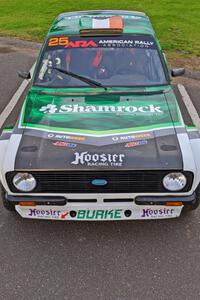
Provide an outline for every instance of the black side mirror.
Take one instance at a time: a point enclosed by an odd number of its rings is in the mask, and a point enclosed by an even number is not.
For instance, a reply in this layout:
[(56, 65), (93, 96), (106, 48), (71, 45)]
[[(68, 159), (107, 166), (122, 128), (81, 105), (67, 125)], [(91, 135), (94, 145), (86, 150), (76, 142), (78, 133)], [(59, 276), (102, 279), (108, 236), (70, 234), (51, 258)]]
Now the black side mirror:
[(22, 71), (18, 71), (17, 73), (19, 77), (23, 79), (28, 79), (26, 80), (31, 79), (31, 75), (30, 72)]
[(185, 74), (185, 69), (183, 68), (178, 68), (176, 69), (172, 69), (171, 72), (171, 76), (174, 77), (181, 76)]

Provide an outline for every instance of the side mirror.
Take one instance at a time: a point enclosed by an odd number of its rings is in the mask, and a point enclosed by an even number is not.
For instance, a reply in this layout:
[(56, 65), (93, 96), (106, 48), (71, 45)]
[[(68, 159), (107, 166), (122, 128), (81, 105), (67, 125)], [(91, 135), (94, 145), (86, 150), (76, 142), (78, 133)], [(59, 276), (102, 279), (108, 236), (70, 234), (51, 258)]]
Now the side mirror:
[(185, 74), (185, 69), (183, 68), (178, 68), (176, 69), (172, 69), (171, 72), (171, 76), (174, 77), (181, 76)]
[(28, 79), (26, 80), (31, 79), (31, 75), (30, 72), (22, 71), (18, 71), (17, 73), (19, 77), (23, 79)]

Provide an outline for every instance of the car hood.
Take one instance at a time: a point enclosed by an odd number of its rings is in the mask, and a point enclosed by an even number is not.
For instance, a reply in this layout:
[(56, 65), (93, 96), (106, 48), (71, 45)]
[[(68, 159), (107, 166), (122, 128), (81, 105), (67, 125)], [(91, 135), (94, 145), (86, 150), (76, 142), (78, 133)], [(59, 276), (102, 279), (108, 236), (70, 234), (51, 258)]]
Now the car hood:
[(130, 169), (141, 170), (164, 169), (182, 169), (182, 157), (176, 133), (176, 128), (181, 127), (181, 119), (175, 97), (171, 90), (166, 93), (160, 92), (156, 93), (132, 94), (115, 94), (111, 93), (74, 96), (62, 95), (40, 95), (31, 92), (27, 97), (20, 120), (19, 127), (23, 129), (23, 135), (18, 149), (15, 168), (20, 169), (46, 170), (93, 169)]

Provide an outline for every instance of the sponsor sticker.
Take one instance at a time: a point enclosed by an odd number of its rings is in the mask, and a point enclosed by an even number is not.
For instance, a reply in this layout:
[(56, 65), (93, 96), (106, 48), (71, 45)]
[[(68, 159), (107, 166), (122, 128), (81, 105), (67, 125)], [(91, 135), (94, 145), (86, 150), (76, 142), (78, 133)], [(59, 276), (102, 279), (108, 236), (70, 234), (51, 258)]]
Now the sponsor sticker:
[(41, 112), (45, 114), (65, 114), (86, 113), (105, 113), (128, 114), (145, 114), (143, 115), (150, 114), (163, 114), (163, 112), (160, 106), (156, 106), (152, 104), (151, 104), (144, 106), (140, 106), (140, 107), (129, 105), (131, 106), (127, 106), (101, 105), (87, 105), (85, 106), (77, 104), (73, 105), (63, 105), (59, 106), (54, 104), (47, 104), (46, 106), (42, 106), (39, 110)]
[(144, 140), (140, 140), (142, 141), (135, 141), (127, 143), (125, 145), (126, 148), (130, 148), (142, 145), (144, 145), (148, 144), (148, 141)]
[(122, 209), (112, 209), (110, 210), (79, 210), (78, 209), (76, 218), (79, 220), (112, 220), (121, 219), (122, 217)]
[(53, 219), (57, 220), (62, 219), (60, 220), (65, 219), (63, 220), (67, 219), (68, 216), (69, 218), (69, 212), (56, 209), (48, 208), (43, 209), (43, 208), (38, 207), (36, 208), (28, 208), (27, 215), (27, 217), (32, 218), (37, 218), (42, 219), (40, 218), (49, 219)]
[(66, 211), (54, 209), (31, 208), (28, 208), (27, 215), (27, 217), (32, 218), (57, 219), (66, 220), (70, 218), (73, 219), (73, 218), (77, 220), (112, 220), (121, 219), (123, 210), (121, 209), (91, 209), (82, 209), (74, 211)]
[(64, 142), (60, 141), (56, 141), (58, 142), (54, 142), (53, 145), (56, 146), (63, 147), (72, 148), (76, 148), (77, 146), (77, 144)]
[(96, 153), (90, 153), (86, 151), (87, 152), (80, 152), (82, 153), (76, 152), (74, 154), (74, 159), (71, 163), (71, 164), (76, 165), (97, 166), (104, 167), (110, 166), (115, 167), (120, 167), (123, 165), (125, 157), (125, 154), (121, 154), (117, 153), (113, 154), (103, 153), (100, 154)]
[(151, 133), (140, 133), (136, 134), (124, 135), (118, 136), (114, 136), (113, 135), (112, 140), (116, 142), (117, 141), (122, 141), (133, 140), (137, 139), (150, 138), (152, 136)]
[(50, 139), (54, 139), (67, 140), (82, 141), (84, 141), (86, 138), (83, 136), (71, 136), (63, 134), (60, 134), (48, 133), (47, 136)]
[[(59, 206), (47, 206), (25, 207), (16, 205), (16, 209), (21, 216), (25, 218), (40, 219), (63, 220), (76, 220), (81, 221), (88, 220), (86, 221), (119, 220), (126, 220), (130, 219), (135, 220), (163, 219), (176, 218), (180, 216), (183, 206), (169, 206), (169, 207), (158, 205), (156, 206), (136, 205), (132, 202), (131, 206), (126, 206), (122, 205), (116, 208), (103, 206), (101, 207), (97, 206), (92, 208), (80, 207), (78, 208), (73, 206), (69, 207), (63, 206), (57, 207)], [(127, 210), (131, 212), (128, 216), (126, 213)]]
[(61, 218), (62, 212), (61, 210), (53, 209), (49, 208), (49, 209), (32, 208), (28, 208), (28, 217), (30, 217), (31, 219), (31, 217), (52, 219), (57, 219)]
[(72, 40), (67, 37), (53, 37), (49, 39), (48, 44), (49, 47), (62, 46), (64, 46), (66, 48), (88, 48), (92, 47), (94, 48), (98, 46), (95, 42), (96, 41), (90, 40)]
[(120, 48), (118, 47), (127, 48), (152, 48), (154, 45), (154, 41), (141, 40), (123, 39), (106, 39), (102, 40), (99, 40), (99, 47), (115, 47)]
[(141, 218), (145, 218), (143, 219), (150, 218), (160, 218), (173, 217), (177, 210), (177, 206), (176, 208), (168, 207), (170, 208), (165, 207), (159, 208), (155, 208), (151, 207), (151, 208), (146, 207), (148, 208), (143, 208), (142, 211)]
[(109, 47), (116, 48), (138, 48), (151, 49), (155, 49), (156, 47), (155, 41), (150, 37), (144, 36), (140, 36), (128, 35), (125, 37), (119, 37), (111, 38), (93, 37), (94, 38), (89, 37), (85, 37), (83, 38), (79, 37), (65, 36), (61, 36), (53, 37), (49, 38), (47, 46), (50, 48), (54, 47), (59, 48), (71, 48), (69, 49), (78, 48), (111, 48)]

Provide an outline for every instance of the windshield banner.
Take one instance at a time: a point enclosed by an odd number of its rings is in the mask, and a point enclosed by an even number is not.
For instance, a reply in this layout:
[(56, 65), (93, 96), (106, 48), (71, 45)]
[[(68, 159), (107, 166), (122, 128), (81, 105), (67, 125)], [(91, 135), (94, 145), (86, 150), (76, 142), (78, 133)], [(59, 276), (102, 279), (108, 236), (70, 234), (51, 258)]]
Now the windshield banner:
[(156, 44), (152, 36), (146, 35), (119, 35), (121, 36), (111, 37), (108, 36), (104, 37), (91, 37), (69, 36), (61, 36), (53, 37), (49, 38), (48, 42), (47, 43), (47, 48), (51, 48), (49, 49), (55, 48), (59, 49), (68, 48), (70, 49), (75, 48), (131, 48), (152, 49), (156, 49)]

